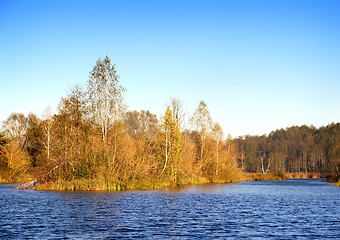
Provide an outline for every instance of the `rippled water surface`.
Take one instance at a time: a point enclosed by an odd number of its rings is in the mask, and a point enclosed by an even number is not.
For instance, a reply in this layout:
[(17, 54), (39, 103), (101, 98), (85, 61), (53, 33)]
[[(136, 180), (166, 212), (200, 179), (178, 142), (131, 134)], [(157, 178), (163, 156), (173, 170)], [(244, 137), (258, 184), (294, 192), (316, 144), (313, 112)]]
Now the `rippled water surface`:
[(336, 239), (340, 238), (340, 188), (335, 187), (321, 179), (307, 179), (276, 182), (245, 182), (233, 184), (217, 184), (193, 186), (175, 190), (134, 191), (118, 192), (57, 192), (14, 190), (12, 185), (0, 185), (0, 238), (17, 239), (115, 239), (120, 238), (183, 239), (219, 238), (250, 239), (323, 239), (327, 238)]

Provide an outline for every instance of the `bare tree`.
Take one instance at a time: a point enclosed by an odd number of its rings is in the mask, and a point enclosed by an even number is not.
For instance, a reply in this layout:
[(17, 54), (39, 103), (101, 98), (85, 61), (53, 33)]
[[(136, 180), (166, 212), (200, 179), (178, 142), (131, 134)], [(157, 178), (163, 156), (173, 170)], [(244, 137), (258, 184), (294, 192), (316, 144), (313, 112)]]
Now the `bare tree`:
[(151, 113), (148, 111), (141, 110), (140, 112), (136, 111), (130, 111), (125, 114), (125, 123), (127, 124), (126, 129), (127, 133), (132, 137), (136, 139), (145, 138), (150, 139), (155, 137), (156, 133), (159, 129), (158, 122), (156, 115)]
[(23, 115), (25, 114), (19, 113), (12, 113), (8, 118), (8, 119), (3, 122), (3, 127), (6, 138), (7, 137), (10, 139), (14, 139), (19, 143), (23, 145), (25, 140), (25, 136), (28, 126), (28, 118)]
[(174, 120), (177, 122), (181, 129), (182, 130), (184, 129), (185, 119), (185, 113), (183, 109), (183, 105), (181, 101), (180, 100), (175, 98), (171, 98), (171, 106)]
[(271, 161), (269, 157), (267, 165), (266, 170), (264, 166), (264, 161), (266, 157), (266, 154), (261, 154), (260, 158), (261, 160), (261, 164), (262, 172), (265, 174), (267, 174), (269, 170)]

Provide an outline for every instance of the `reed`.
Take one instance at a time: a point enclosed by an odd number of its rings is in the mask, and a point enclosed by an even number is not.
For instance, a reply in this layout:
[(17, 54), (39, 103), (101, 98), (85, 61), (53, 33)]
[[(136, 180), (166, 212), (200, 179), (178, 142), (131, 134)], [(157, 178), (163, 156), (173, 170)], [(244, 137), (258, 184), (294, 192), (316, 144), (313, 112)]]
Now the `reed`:
[(276, 173), (273, 173), (271, 172), (266, 174), (260, 173), (244, 173), (245, 177), (244, 181), (274, 181), (289, 180), (289, 176), (285, 173), (280, 172)]
[(119, 182), (110, 181), (106, 181), (101, 179), (74, 179), (70, 181), (63, 181), (61, 180), (53, 182), (47, 182), (43, 184), (39, 184), (34, 188), (37, 190), (48, 190), (69, 191), (118, 191), (127, 189), (127, 187), (123, 184)]
[(321, 173), (309, 172), (308, 173), (304, 172), (297, 172), (293, 173), (286, 173), (289, 177), (290, 178), (298, 178), (296, 179), (305, 178), (321, 178), (322, 176), (322, 174)]
[(215, 179), (208, 179), (203, 177), (197, 176), (181, 178), (178, 182), (174, 182), (173, 180), (169, 179), (155, 179), (151, 178), (141, 179), (133, 179), (126, 181), (108, 180), (104, 178), (88, 179), (74, 179), (69, 181), (63, 180), (58, 180), (36, 185), (35, 189), (38, 190), (68, 191), (110, 191), (133, 190), (140, 190), (157, 189), (170, 187), (174, 187), (197, 184), (212, 183), (225, 183), (236, 182), (244, 180), (242, 175), (238, 173), (233, 174), (229, 174), (225, 176), (221, 176)]

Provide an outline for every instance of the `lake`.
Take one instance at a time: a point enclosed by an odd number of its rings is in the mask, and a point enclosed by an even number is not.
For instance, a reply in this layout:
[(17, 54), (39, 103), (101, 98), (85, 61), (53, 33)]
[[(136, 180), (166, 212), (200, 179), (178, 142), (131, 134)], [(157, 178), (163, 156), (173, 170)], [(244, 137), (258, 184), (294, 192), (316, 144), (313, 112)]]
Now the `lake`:
[(0, 239), (125, 239), (134, 238), (161, 239), (200, 239), (204, 238), (219, 239), (324, 239), (328, 238), (335, 239), (340, 238), (340, 188), (334, 187), (323, 179), (295, 179), (287, 181), (257, 182), (245, 182), (229, 184), (211, 184), (190, 186), (179, 189), (168, 189), (145, 191), (104, 192), (62, 192), (13, 190), (14, 185), (0, 184)]

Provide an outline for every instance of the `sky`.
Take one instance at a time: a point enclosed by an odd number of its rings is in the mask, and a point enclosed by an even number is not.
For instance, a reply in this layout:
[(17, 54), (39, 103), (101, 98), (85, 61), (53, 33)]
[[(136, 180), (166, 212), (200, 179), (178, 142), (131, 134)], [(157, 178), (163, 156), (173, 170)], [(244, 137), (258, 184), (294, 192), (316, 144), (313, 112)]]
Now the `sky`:
[(89, 1), (66, 0), (34, 1), (0, 0), (0, 121), (4, 120), (13, 112), (28, 113), (33, 112), (40, 117), (49, 105), (56, 114), (60, 99), (66, 96), (68, 90), (77, 84), (85, 86), (90, 72), (99, 58), (103, 59), (107, 55), (115, 65), (122, 85), (126, 88), (125, 101), (129, 110), (148, 110), (160, 117), (173, 97), (182, 101), (187, 120), (192, 116), (201, 100), (206, 102), (213, 121), (221, 125), (225, 136), (262, 135), (277, 129), (304, 124), (319, 127), (340, 121), (340, 0), (173, 0), (151, 1), (114, 0), (110, 1), (97, 0)]

